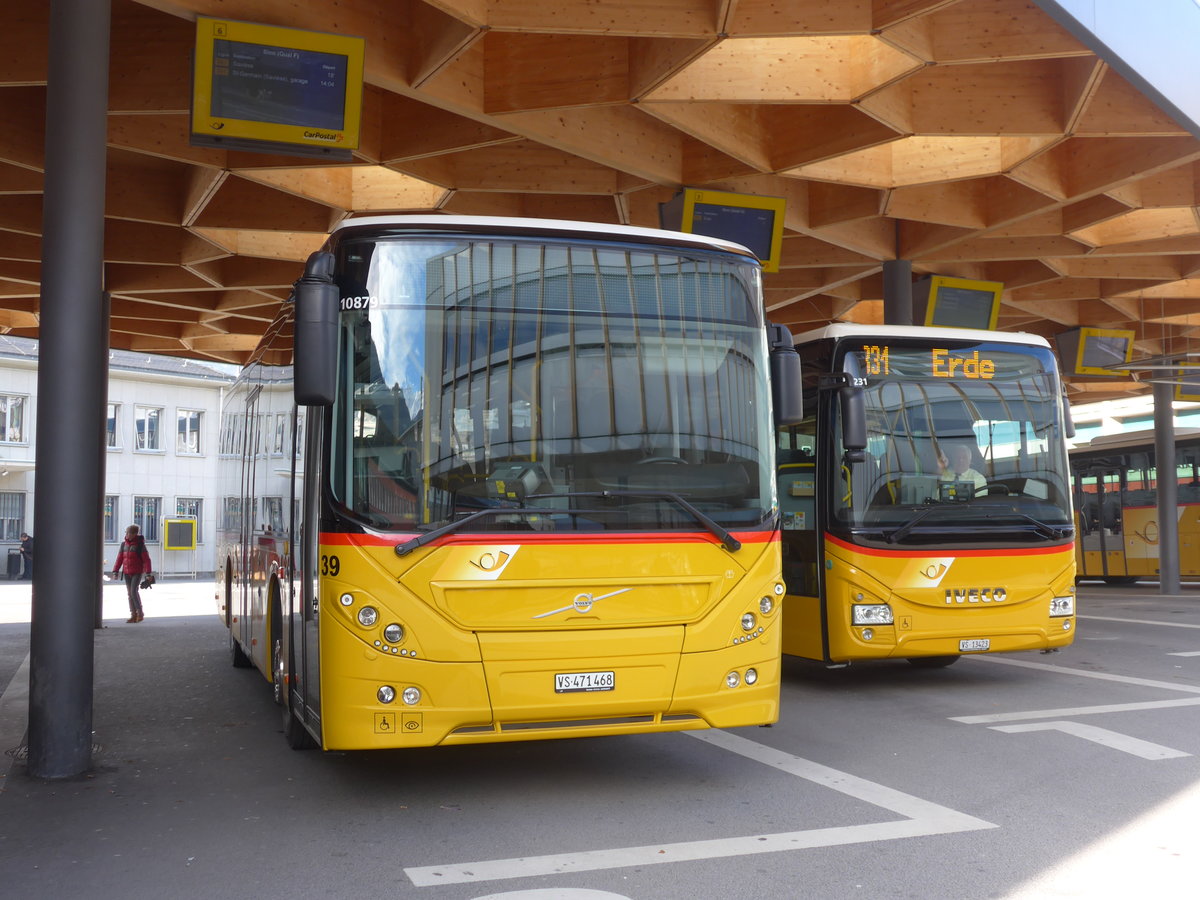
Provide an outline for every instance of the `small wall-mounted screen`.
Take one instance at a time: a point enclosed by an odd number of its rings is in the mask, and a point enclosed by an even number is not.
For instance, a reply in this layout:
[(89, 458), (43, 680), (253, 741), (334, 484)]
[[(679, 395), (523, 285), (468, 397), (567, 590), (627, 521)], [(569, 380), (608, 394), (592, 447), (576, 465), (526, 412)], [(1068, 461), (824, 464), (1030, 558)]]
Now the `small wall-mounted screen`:
[(996, 326), (1003, 287), (1003, 283), (939, 276), (928, 276), (916, 282), (913, 292), (914, 321), (930, 326), (976, 329), (992, 329)]
[(747, 248), (758, 258), (765, 272), (779, 271), (786, 199), (689, 188), (679, 192), (672, 200), (660, 205), (660, 224), (662, 228), (731, 241)]
[(190, 143), (200, 146), (348, 160), (359, 145), (363, 86), (364, 39), (355, 37), (199, 16), (196, 25)]
[(1176, 386), (1175, 399), (1195, 402), (1200, 400), (1200, 365), (1190, 365), (1179, 368), (1178, 374), (1179, 380)]
[(774, 210), (728, 206), (704, 203), (695, 203), (692, 232), (732, 240), (748, 248), (761, 260), (770, 259), (776, 217)]
[(1056, 337), (1061, 365), (1066, 374), (1102, 378), (1130, 378), (1129, 373), (1122, 368), (1131, 359), (1135, 332), (1131, 330), (1098, 328), (1085, 326), (1061, 333)]
[(339, 130), (345, 126), (345, 96), (347, 59), (344, 55), (292, 48), (276, 47), (230, 40), (214, 40), (211, 114), (216, 117)]
[(1130, 341), (1128, 337), (1121, 336), (1093, 334), (1084, 336), (1084, 341), (1081, 360), (1082, 364), (1085, 368), (1108, 368), (1125, 363), (1129, 357)]

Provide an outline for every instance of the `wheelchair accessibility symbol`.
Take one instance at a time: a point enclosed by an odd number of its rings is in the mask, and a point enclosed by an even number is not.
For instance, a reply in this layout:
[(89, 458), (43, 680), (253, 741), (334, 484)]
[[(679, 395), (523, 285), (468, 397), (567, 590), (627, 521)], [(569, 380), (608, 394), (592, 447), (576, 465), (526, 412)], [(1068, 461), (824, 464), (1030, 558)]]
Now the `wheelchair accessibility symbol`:
[(395, 714), (390, 712), (378, 712), (374, 714), (374, 732), (377, 734), (389, 734), (396, 732), (395, 719)]

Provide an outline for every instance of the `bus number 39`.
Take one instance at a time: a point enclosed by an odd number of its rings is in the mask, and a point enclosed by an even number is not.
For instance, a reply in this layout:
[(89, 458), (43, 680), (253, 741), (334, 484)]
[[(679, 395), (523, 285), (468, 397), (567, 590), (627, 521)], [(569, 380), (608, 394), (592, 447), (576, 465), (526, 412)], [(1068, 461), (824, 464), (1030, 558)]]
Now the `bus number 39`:
[(321, 555), (321, 575), (335, 577), (339, 574), (340, 568), (340, 559), (335, 555)]

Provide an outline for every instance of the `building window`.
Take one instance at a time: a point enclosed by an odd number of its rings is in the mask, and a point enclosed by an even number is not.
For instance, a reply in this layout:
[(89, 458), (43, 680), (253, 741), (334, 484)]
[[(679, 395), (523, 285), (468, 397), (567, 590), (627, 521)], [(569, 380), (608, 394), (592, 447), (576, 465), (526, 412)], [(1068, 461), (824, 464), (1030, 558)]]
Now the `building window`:
[(191, 498), (179, 497), (176, 503), (176, 515), (183, 518), (190, 518), (195, 520), (196, 538), (197, 543), (202, 543), (202, 516), (203, 502), (202, 498)]
[(274, 455), (283, 455), (285, 452), (285, 445), (287, 430), (287, 414), (283, 413), (276, 414), (275, 430), (272, 450)]
[(283, 519), (283, 498), (279, 497), (265, 497), (263, 500), (267, 529), (276, 533), (282, 533), (284, 524)]
[(135, 406), (135, 446), (138, 451), (154, 451), (161, 450), (160, 426), (162, 415), (162, 409), (140, 406)]
[(139, 526), (141, 534), (147, 542), (154, 543), (159, 541), (159, 523), (161, 507), (161, 498), (134, 496), (134, 508), (133, 523)]
[(0, 442), (17, 443), (28, 442), (28, 436), (25, 431), (24, 415), (26, 398), (22, 396), (8, 395), (0, 395)]
[(118, 448), (118, 418), (119, 404), (109, 403), (107, 407), (107, 446), (110, 448)]
[(201, 453), (200, 430), (202, 415), (200, 411), (180, 409), (177, 412), (177, 441), (176, 452), (180, 454), (190, 454), (195, 455)]
[(0, 492), (0, 540), (16, 542), (20, 539), (20, 534), (24, 530), (25, 506), (25, 494), (21, 492)]
[(240, 532), (241, 528), (241, 498), (237, 497), (226, 497), (223, 504), (222, 529), (229, 532)]
[(106, 495), (104, 502), (103, 541), (107, 543), (115, 543), (119, 541), (118, 508), (118, 495)]

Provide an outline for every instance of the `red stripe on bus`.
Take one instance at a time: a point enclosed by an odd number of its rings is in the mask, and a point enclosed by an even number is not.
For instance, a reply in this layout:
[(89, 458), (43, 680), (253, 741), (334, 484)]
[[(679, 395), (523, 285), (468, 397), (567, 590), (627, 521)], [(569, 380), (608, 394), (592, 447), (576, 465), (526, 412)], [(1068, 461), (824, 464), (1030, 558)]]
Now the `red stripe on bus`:
[[(721, 544), (716, 537), (707, 533), (664, 533), (658, 532), (615, 534), (591, 533), (577, 535), (559, 534), (541, 535), (525, 533), (473, 533), (449, 535), (424, 546), (467, 545), (493, 545), (499, 543), (558, 545), (602, 544), (681, 544), (698, 543)], [(420, 536), (420, 533), (399, 533), (387, 536), (347, 533), (321, 532), (320, 543), (328, 545), (372, 547), (391, 547)], [(757, 531), (753, 532), (732, 532), (733, 536), (743, 544), (771, 543), (779, 541), (779, 532)]]
[(824, 539), (841, 548), (870, 556), (905, 558), (926, 558), (934, 556), (973, 557), (996, 557), (1035, 556), (1074, 553), (1074, 542), (1050, 547), (1024, 548), (970, 549), (950, 549), (933, 546), (918, 550), (889, 550), (865, 547), (845, 541), (831, 535), (826, 535)]

